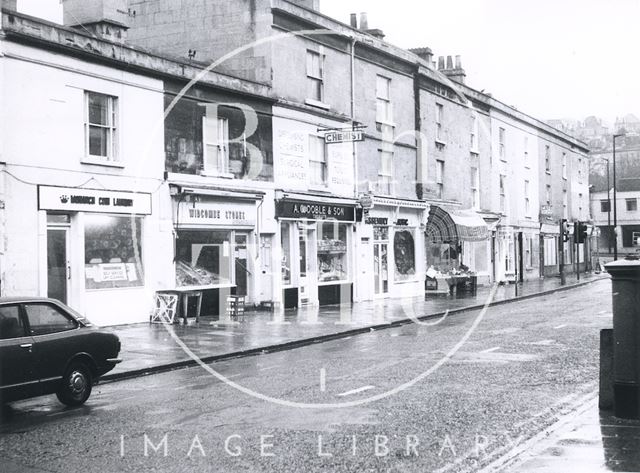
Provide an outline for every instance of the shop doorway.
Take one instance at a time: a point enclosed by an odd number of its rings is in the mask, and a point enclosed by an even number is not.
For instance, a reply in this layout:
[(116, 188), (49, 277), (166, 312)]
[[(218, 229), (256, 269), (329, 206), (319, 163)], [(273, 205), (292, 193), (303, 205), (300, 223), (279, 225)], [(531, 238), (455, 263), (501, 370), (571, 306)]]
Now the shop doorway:
[(248, 290), (248, 276), (250, 273), (248, 267), (248, 260), (247, 255), (248, 251), (247, 244), (248, 235), (243, 233), (235, 233), (235, 240), (234, 263), (235, 276), (236, 295), (241, 296), (247, 296)]
[(315, 225), (306, 225), (302, 223), (298, 223), (297, 227), (298, 231), (298, 244), (299, 266), (298, 280), (299, 284), (299, 300), (300, 304), (307, 304), (315, 300), (314, 287), (315, 279)]
[(69, 256), (69, 227), (61, 225), (51, 226), (50, 224), (47, 228), (47, 296), (58, 300), (64, 303), (68, 303), (69, 286), (71, 276)]
[(380, 226), (376, 226), (374, 229), (374, 287), (375, 295), (383, 297), (388, 294), (389, 290), (388, 259), (388, 237), (389, 231), (388, 227)]

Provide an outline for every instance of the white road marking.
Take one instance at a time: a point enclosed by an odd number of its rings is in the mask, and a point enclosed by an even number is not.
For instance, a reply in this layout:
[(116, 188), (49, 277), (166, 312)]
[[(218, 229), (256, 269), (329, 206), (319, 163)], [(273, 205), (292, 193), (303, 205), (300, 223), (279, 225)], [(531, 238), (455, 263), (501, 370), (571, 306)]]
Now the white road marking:
[(543, 340), (535, 342), (528, 342), (525, 344), (529, 345), (546, 346), (547, 346), (555, 343), (555, 340), (547, 339), (545, 340)]
[(480, 351), (480, 353), (489, 353), (500, 349), (502, 347), (495, 347)]
[(396, 337), (400, 335), (400, 333), (391, 333), (390, 336), (392, 337)]
[(366, 348), (360, 349), (360, 352), (365, 352), (370, 350), (374, 347), (370, 347)]
[(569, 324), (563, 324), (559, 325), (553, 328), (556, 329), (560, 329), (565, 327)]
[(321, 392), (325, 392), (326, 390), (326, 370), (325, 368), (321, 368), (320, 371), (320, 390)]
[(274, 365), (265, 367), (259, 369), (260, 371), (264, 371), (269, 370), (280, 367), (280, 365)]
[(228, 337), (232, 337), (240, 334), (233, 332), (218, 332), (212, 331), (214, 332), (207, 332), (208, 335), (214, 335)]
[(369, 386), (364, 386), (359, 388), (348, 391), (338, 394), (338, 396), (346, 396), (359, 393), (368, 390), (376, 388), (374, 387), (376, 386), (367, 385)]

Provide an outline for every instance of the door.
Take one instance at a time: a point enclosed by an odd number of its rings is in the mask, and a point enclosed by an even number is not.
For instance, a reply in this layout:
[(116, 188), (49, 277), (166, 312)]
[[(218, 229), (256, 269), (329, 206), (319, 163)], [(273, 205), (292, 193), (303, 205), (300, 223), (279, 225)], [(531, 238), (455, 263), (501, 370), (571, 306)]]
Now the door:
[(27, 335), (23, 316), (19, 305), (10, 305), (0, 306), (0, 399), (5, 402), (20, 399), (31, 395), (38, 394), (38, 379), (34, 369), (33, 338)]
[(248, 235), (244, 233), (236, 233), (235, 236), (234, 261), (235, 281), (236, 289), (236, 295), (245, 296), (248, 294), (248, 277), (250, 273), (248, 267), (248, 248), (247, 243)]
[(299, 264), (298, 270), (299, 300), (300, 304), (305, 304), (312, 303), (317, 299), (316, 291), (317, 283), (315, 251), (315, 225), (306, 225), (300, 222), (298, 225), (298, 256)]
[(64, 227), (48, 227), (47, 232), (47, 259), (48, 297), (56, 299), (66, 304), (68, 301), (68, 296), (70, 273), (70, 267), (68, 245), (68, 228)]
[(518, 270), (517, 268), (518, 274), (517, 279), (520, 283), (524, 281), (524, 250), (523, 233), (519, 232), (517, 235), (517, 258)]
[(388, 243), (374, 242), (374, 286), (375, 294), (379, 296), (383, 296), (387, 294), (389, 289), (388, 284)]

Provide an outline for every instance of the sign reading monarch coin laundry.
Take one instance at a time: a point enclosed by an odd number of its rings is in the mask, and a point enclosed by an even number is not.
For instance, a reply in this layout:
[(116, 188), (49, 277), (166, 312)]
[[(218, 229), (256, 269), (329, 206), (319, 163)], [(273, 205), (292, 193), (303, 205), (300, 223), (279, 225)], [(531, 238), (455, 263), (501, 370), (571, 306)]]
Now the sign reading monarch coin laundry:
[(75, 212), (82, 211), (91, 212), (147, 215), (151, 214), (151, 193), (140, 193), (94, 189), (47, 186), (38, 186), (38, 202), (40, 210), (66, 211)]
[(340, 221), (355, 222), (355, 205), (349, 205), (322, 203), (294, 200), (282, 200), (277, 202), (277, 217), (284, 218), (306, 219), (319, 220), (331, 219)]

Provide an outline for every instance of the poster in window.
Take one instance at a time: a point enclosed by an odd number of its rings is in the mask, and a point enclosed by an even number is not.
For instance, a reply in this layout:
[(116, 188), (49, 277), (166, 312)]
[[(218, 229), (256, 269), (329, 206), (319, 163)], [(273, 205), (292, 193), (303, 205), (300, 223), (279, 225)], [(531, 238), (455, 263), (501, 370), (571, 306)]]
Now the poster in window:
[(411, 231), (407, 230), (395, 231), (394, 240), (395, 274), (397, 280), (404, 280), (411, 279), (415, 274), (415, 249), (414, 238)]

